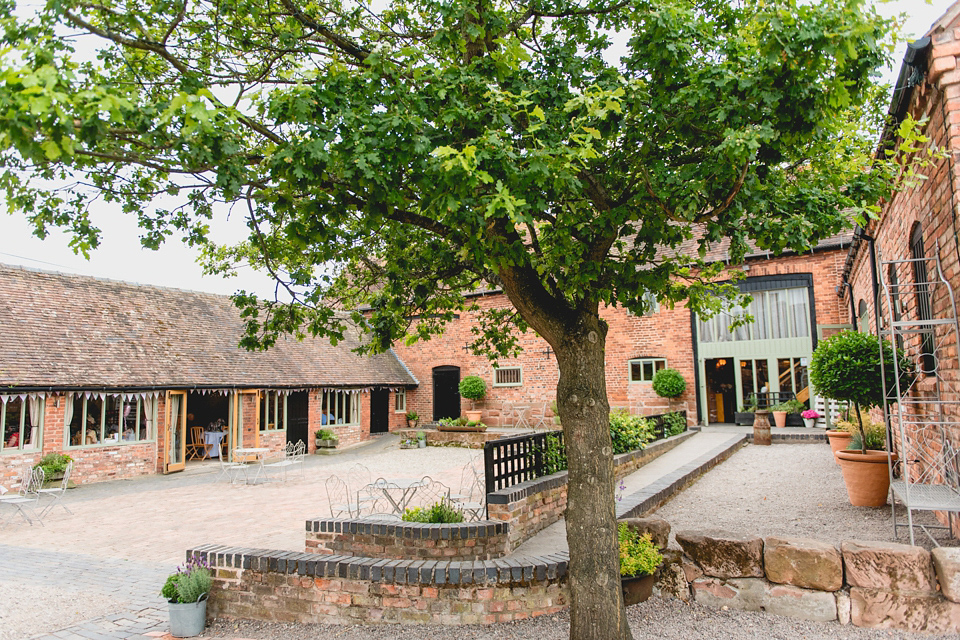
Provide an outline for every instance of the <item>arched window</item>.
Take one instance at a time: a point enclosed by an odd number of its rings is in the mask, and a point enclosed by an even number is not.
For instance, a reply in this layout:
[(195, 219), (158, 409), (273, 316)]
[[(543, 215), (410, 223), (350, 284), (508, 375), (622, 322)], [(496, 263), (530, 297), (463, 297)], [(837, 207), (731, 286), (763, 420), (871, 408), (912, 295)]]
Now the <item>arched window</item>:
[(868, 306), (865, 300), (861, 299), (858, 305), (858, 328), (861, 333), (870, 333), (868, 313)]
[[(925, 260), (926, 256), (921, 225), (917, 222), (910, 233), (910, 250), (913, 261), (913, 271), (916, 295), (917, 317), (921, 322), (932, 320), (932, 310), (930, 298), (930, 284)], [(923, 327), (921, 343), (921, 365), (924, 372), (932, 373), (935, 365), (933, 353), (934, 345), (932, 326)]]

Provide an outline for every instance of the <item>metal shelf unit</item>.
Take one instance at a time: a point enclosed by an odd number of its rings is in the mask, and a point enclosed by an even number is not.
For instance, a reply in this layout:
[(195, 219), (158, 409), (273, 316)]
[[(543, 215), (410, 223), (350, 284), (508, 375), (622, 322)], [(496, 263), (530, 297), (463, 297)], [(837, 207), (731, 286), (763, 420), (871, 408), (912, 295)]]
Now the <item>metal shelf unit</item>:
[[(960, 335), (954, 293), (943, 273), (937, 246), (934, 255), (900, 260), (883, 260), (878, 250), (880, 290), (877, 308), (883, 307), (883, 324), (881, 335), (906, 353), (910, 361), (916, 364), (916, 371), (901, 371), (899, 358), (894, 358), (895, 385), (887, 389), (885, 365), (881, 356), (885, 402), (884, 406), (889, 450), (899, 455), (899, 463), (889, 465), (892, 513), (895, 537), (899, 535), (899, 528), (908, 528), (911, 545), (915, 543), (914, 527), (918, 527), (938, 545), (928, 529), (949, 529), (949, 526), (924, 525), (914, 522), (914, 511), (948, 511), (948, 522), (960, 512), (960, 390), (955, 379), (960, 371), (957, 362)], [(906, 511), (906, 523), (897, 521), (897, 499)], [(947, 370), (954, 381), (948, 383), (944, 375)], [(934, 307), (941, 309), (938, 317), (933, 317)], [(943, 394), (946, 386), (950, 393)]]

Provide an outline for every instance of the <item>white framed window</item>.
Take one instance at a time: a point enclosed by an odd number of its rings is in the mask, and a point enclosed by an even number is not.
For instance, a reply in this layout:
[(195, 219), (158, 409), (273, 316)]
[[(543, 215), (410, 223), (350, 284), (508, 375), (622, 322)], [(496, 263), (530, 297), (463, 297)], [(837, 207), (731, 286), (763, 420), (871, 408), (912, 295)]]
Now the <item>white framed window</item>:
[(657, 371), (666, 368), (666, 359), (662, 358), (643, 358), (639, 359), (634, 359), (629, 361), (629, 382), (652, 382), (654, 376)]
[(155, 395), (138, 393), (112, 394), (98, 393), (68, 394), (64, 395), (64, 423), (68, 425), (69, 439), (66, 446), (73, 448), (88, 446), (113, 446), (153, 440), (157, 416), (157, 400)]
[(406, 413), (406, 389), (401, 389), (394, 392), (394, 411), (400, 413)]
[(500, 367), (494, 368), (493, 387), (511, 387), (522, 386), (522, 369), (519, 365), (512, 367)]
[[(809, 294), (807, 288), (799, 287), (755, 292), (751, 292), (752, 300), (748, 307), (734, 307), (707, 319), (698, 318), (698, 335), (701, 343), (708, 343), (774, 339), (805, 338), (810, 336)], [(731, 332), (729, 328), (731, 323), (746, 313), (752, 314), (754, 322), (737, 327)]]
[(320, 392), (321, 410), (321, 425), (360, 425), (360, 392), (355, 390), (325, 390)]
[(0, 423), (3, 427), (2, 438), (0, 442), (0, 452), (27, 451), (35, 451), (40, 449), (41, 437), (45, 404), (45, 398), (43, 394), (26, 396), (24, 399), (19, 396), (0, 396)]
[(260, 431), (274, 431), (285, 430), (287, 427), (287, 394), (276, 391), (260, 391)]

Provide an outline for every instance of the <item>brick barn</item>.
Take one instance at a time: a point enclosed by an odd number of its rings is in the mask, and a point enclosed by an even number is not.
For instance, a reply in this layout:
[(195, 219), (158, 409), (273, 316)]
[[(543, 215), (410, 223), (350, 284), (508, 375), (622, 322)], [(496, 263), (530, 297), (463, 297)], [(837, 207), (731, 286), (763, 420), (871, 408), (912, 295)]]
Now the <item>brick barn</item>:
[[(916, 448), (910, 458), (912, 475), (929, 472), (928, 480), (953, 486), (954, 500), (960, 500), (960, 473), (956, 459), (945, 465), (934, 460), (944, 452), (955, 456), (960, 447), (960, 369), (957, 362), (956, 303), (950, 297), (947, 284), (956, 295), (960, 290), (960, 248), (957, 217), (960, 206), (960, 171), (956, 164), (960, 146), (960, 3), (954, 3), (924, 37), (907, 47), (889, 109), (891, 120), (884, 133), (880, 149), (897, 142), (897, 127), (909, 115), (918, 121), (926, 119), (923, 131), (931, 143), (948, 154), (923, 171), (927, 179), (896, 194), (883, 203), (880, 217), (857, 229), (842, 275), (845, 303), (855, 310), (858, 329), (892, 339), (917, 366), (919, 374), (914, 384), (902, 394), (903, 418), (892, 408), (894, 449), (900, 452), (902, 444), (897, 423), (904, 423), (907, 443)], [(954, 513), (950, 523), (954, 535), (960, 534), (960, 522)], [(946, 511), (938, 514), (944, 524), (949, 523)]]
[(193, 439), (195, 429), (223, 425), (226, 456), (235, 447), (261, 446), (278, 451), (288, 442), (305, 441), (313, 451), (313, 431), (326, 426), (337, 432), (342, 445), (402, 426), (405, 393), (418, 382), (392, 352), (365, 358), (352, 352), (359, 339), (355, 330), (334, 348), (327, 340), (282, 338), (265, 352), (250, 352), (237, 347), (244, 323), (229, 297), (12, 267), (0, 265), (0, 422), (5, 430), (0, 445), (0, 484), (8, 483), (26, 463), (36, 463), (46, 452), (65, 452), (74, 458), (77, 482), (87, 482), (182, 470), (204, 451)]
[[(748, 311), (757, 319), (752, 325), (730, 333), (730, 313), (703, 322), (682, 305), (671, 309), (650, 298), (650, 312), (638, 317), (618, 308), (603, 309), (601, 316), (610, 324), (606, 348), (606, 381), (611, 407), (628, 409), (631, 413), (650, 415), (672, 410), (686, 410), (689, 422), (715, 423), (734, 422), (734, 414), (752, 392), (793, 392), (800, 400), (817, 404), (807, 382), (807, 362), (819, 339), (849, 326), (849, 316), (836, 291), (852, 236), (848, 233), (823, 240), (808, 253), (774, 256), (755, 251), (740, 265), (728, 267), (746, 272), (738, 287), (754, 297)], [(555, 359), (546, 342), (530, 332), (520, 338), (524, 352), (517, 358), (500, 360), (496, 369), (487, 359), (468, 352), (479, 312), (465, 311), (452, 321), (442, 336), (410, 346), (396, 346), (397, 353), (421, 384), (407, 396), (408, 406), (426, 420), (455, 416), (472, 407), (456, 393), (460, 378), (475, 374), (487, 382), (487, 396), (475, 407), (483, 412), (483, 421), (490, 426), (537, 425), (541, 420), (552, 421), (552, 409), (559, 373)], [(652, 392), (652, 374), (664, 367), (678, 369), (687, 380), (687, 391), (680, 398), (669, 401)], [(500, 291), (487, 291), (470, 296), (480, 309), (508, 307), (510, 303)], [(712, 248), (707, 260), (724, 261), (727, 256), (725, 243)], [(697, 251), (693, 244), (679, 251)]]

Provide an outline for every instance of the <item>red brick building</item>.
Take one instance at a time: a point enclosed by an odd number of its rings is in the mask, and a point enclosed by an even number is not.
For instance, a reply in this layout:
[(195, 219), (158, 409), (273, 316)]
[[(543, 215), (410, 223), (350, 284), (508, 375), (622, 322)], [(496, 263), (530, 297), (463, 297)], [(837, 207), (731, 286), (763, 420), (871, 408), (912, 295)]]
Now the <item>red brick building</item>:
[[(928, 179), (894, 195), (882, 205), (881, 217), (858, 229), (843, 272), (845, 303), (856, 310), (858, 329), (894, 339), (921, 372), (913, 385), (902, 390), (902, 419), (894, 406), (894, 450), (902, 450), (897, 422), (903, 421), (907, 442), (918, 449), (911, 457), (911, 472), (916, 476), (937, 466), (933, 459), (945, 453), (955, 456), (940, 473), (933, 473), (925, 479), (951, 486), (959, 497), (960, 475), (956, 453), (960, 448), (960, 372), (957, 361), (956, 306), (945, 283), (956, 293), (960, 292), (960, 252), (957, 215), (960, 204), (960, 170), (957, 165), (960, 137), (960, 3), (955, 3), (923, 38), (908, 46), (889, 109), (893, 120), (884, 133), (882, 145), (896, 142), (897, 125), (909, 114), (917, 120), (927, 119), (922, 131), (934, 146), (949, 154), (924, 171)], [(960, 533), (960, 524), (953, 518), (953, 533)], [(946, 513), (941, 512), (941, 520), (947, 521)]]
[[(754, 297), (750, 310), (757, 322), (732, 334), (727, 329), (732, 319), (728, 313), (702, 323), (682, 305), (672, 309), (655, 303), (651, 312), (639, 317), (616, 308), (605, 309), (601, 315), (610, 324), (606, 348), (606, 380), (611, 406), (646, 415), (686, 409), (689, 422), (733, 422), (735, 413), (752, 391), (793, 391), (801, 400), (817, 402), (810, 394), (806, 373), (807, 361), (818, 339), (849, 325), (849, 318), (836, 291), (850, 242), (849, 233), (827, 239), (805, 255), (787, 254), (777, 257), (757, 252), (748, 256), (743, 265), (729, 268), (747, 272), (738, 285)], [(471, 406), (455, 393), (458, 380), (476, 374), (487, 382), (487, 397), (478, 403), (485, 423), (496, 427), (552, 420), (552, 405), (559, 374), (555, 358), (546, 342), (529, 332), (521, 338), (523, 353), (518, 358), (501, 360), (495, 369), (487, 359), (468, 352), (478, 312), (462, 312), (439, 338), (395, 349), (421, 385), (407, 396), (407, 407), (427, 420), (459, 414)], [(652, 374), (663, 366), (679, 370), (687, 381), (687, 392), (671, 402), (656, 395), (651, 386)], [(481, 309), (510, 305), (503, 294), (493, 290), (472, 296)], [(724, 260), (726, 245), (714, 246), (709, 259)]]
[(0, 484), (8, 483), (26, 463), (34, 464), (47, 452), (65, 452), (75, 459), (74, 477), (81, 482), (177, 471), (199, 459), (205, 448), (194, 440), (194, 429), (209, 430), (212, 424), (223, 425), (226, 456), (236, 447), (267, 447), (278, 452), (287, 442), (305, 441), (312, 451), (314, 430), (325, 427), (336, 431), (344, 445), (404, 425), (403, 414), (394, 409), (417, 383), (393, 353), (363, 358), (352, 352), (360, 334), (350, 331), (336, 348), (323, 339), (280, 339), (275, 347), (261, 353), (238, 348), (244, 322), (229, 297), (17, 268), (0, 265), (0, 424), (4, 425), (0, 448)]

